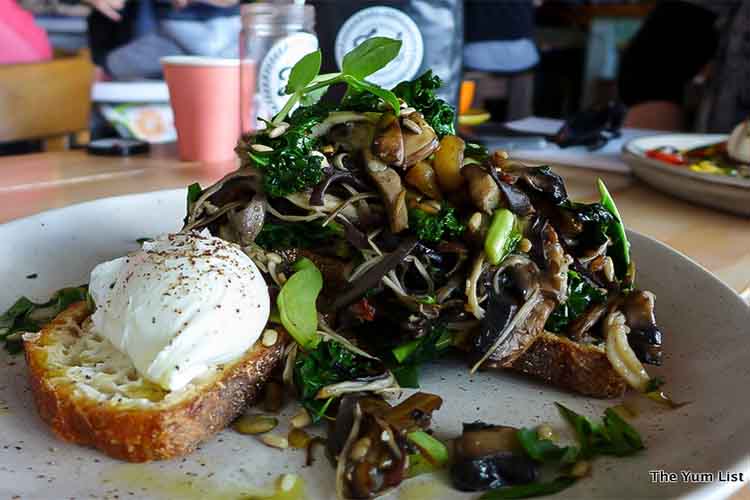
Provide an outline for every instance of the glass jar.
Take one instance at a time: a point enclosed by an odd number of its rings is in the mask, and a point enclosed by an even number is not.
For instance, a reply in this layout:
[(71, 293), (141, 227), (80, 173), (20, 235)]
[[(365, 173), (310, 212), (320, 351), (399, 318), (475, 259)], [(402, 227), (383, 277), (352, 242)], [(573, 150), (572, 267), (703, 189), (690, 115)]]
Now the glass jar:
[(241, 72), (241, 116), (243, 133), (257, 129), (257, 117), (270, 120), (283, 106), (289, 97), (284, 93), (291, 68), (305, 55), (318, 49), (318, 40), (314, 32), (315, 21), (315, 8), (310, 5), (298, 4), (255, 3), (243, 5), (241, 9), (242, 25), (240, 44)]

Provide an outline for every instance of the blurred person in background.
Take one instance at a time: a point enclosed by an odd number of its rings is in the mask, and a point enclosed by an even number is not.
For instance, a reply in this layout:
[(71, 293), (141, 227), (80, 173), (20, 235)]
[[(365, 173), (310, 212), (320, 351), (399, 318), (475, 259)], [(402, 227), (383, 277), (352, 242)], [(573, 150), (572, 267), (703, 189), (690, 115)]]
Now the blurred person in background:
[(504, 79), (507, 108), (503, 119), (516, 119), (532, 114), (533, 86), (533, 76), (531, 70), (539, 63), (540, 55), (533, 38), (535, 25), (534, 11), (535, 3), (531, 0), (464, 0), (464, 33), (463, 66), (468, 71), (490, 74), (491, 78), (480, 78), (478, 86), (477, 96), (479, 101), (503, 92), (497, 77)]
[(113, 78), (117, 80), (151, 78), (161, 77), (160, 57), (172, 55), (197, 55), (215, 57), (238, 57), (238, 40), (241, 23), (239, 15), (239, 0), (83, 0), (95, 9), (89, 17), (89, 42), (94, 62)]
[(37, 62), (52, 59), (52, 49), (45, 30), (35, 24), (33, 16), (21, 8), (15, 0), (0, 0), (0, 64), (8, 64)]
[[(653, 10), (624, 52), (620, 67), (618, 81), (620, 96), (629, 109), (624, 126), (667, 130), (681, 130), (686, 126), (697, 131), (729, 133), (735, 125), (750, 115), (750, 0), (690, 0), (661, 2)], [(686, 86), (697, 77), (706, 78), (706, 85), (694, 124), (685, 124), (686, 117), (683, 106)]]

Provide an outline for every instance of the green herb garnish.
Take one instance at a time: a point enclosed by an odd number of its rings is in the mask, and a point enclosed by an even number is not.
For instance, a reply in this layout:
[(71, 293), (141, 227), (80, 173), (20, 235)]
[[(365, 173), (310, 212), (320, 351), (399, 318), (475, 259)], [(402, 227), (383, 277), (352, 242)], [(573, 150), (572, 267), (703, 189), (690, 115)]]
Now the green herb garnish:
[(569, 476), (562, 476), (553, 480), (544, 482), (538, 482), (504, 487), (484, 493), (478, 500), (490, 500), (513, 499), (529, 498), (550, 495), (561, 491), (569, 487), (576, 482), (577, 478)]
[(437, 97), (436, 90), (440, 88), (442, 83), (439, 77), (429, 70), (417, 79), (400, 83), (393, 90), (394, 94), (422, 113), (425, 119), (435, 131), (440, 138), (446, 135), (455, 135), (455, 109), (443, 100)]
[(401, 41), (383, 37), (373, 37), (362, 43), (344, 56), (341, 73), (319, 74), (321, 63), (321, 54), (320, 50), (304, 56), (292, 69), (286, 91), (290, 98), (282, 109), (274, 118), (271, 125), (275, 126), (284, 121), (291, 110), (302, 101), (309, 105), (317, 101), (330, 86), (343, 83), (348, 86), (347, 95), (365, 92), (379, 97), (398, 115), (400, 105), (397, 96), (392, 92), (366, 81), (365, 78), (381, 69), (397, 56), (402, 44)]
[(88, 300), (87, 286), (62, 288), (52, 296), (48, 302), (36, 303), (25, 297), (18, 299), (0, 318), (0, 341), (4, 342), (5, 349), (12, 354), (20, 353), (23, 349), (23, 344), (20, 334), (24, 332), (38, 332), (57, 315), (74, 303)]
[(600, 202), (603, 207), (611, 213), (614, 218), (614, 223), (608, 226), (607, 231), (607, 235), (612, 239), (612, 251), (607, 253), (613, 258), (617, 278), (624, 279), (628, 273), (630, 268), (630, 245), (625, 230), (624, 224), (613, 199), (602, 180), (598, 178), (597, 183), (601, 198)]
[(310, 411), (312, 419), (316, 422), (324, 416), (331, 399), (316, 399), (316, 395), (323, 387), (337, 383), (356, 379), (365, 376), (371, 375), (376, 371), (375, 362), (354, 353), (336, 341), (328, 340), (319, 343), (316, 348), (298, 353), (295, 363), (294, 374), (294, 382), (303, 406)]
[(444, 205), (438, 214), (430, 214), (420, 209), (413, 209), (409, 211), (409, 224), (419, 239), (425, 242), (432, 243), (436, 243), (442, 240), (446, 235), (451, 238), (457, 238), (461, 236), (465, 230), (465, 226), (457, 219), (454, 208)]
[(607, 408), (600, 424), (567, 408), (559, 403), (555, 403), (559, 411), (568, 424), (574, 429), (578, 445), (561, 447), (549, 440), (540, 438), (535, 430), (526, 428), (520, 429), (517, 434), (518, 439), (527, 455), (537, 462), (551, 466), (558, 466), (562, 474), (553, 480), (498, 488), (482, 495), (479, 500), (491, 500), (511, 498), (527, 498), (552, 494), (571, 486), (578, 478), (573, 475), (571, 467), (580, 460), (588, 460), (600, 455), (626, 456), (635, 453), (644, 448), (640, 435), (611, 408)]
[(313, 348), (320, 339), (317, 335), (318, 317), (316, 302), (318, 295), (321, 291), (323, 282), (321, 273), (312, 261), (303, 257), (294, 264), (295, 273), (284, 283), (277, 298), (277, 305), (281, 321), (284, 327), (303, 348)]
[(441, 325), (432, 327), (429, 333), (421, 338), (406, 342), (392, 349), (392, 354), (399, 366), (392, 370), (397, 380), (402, 387), (419, 388), (418, 378), (419, 366), (439, 358), (443, 354), (452, 346), (453, 339), (450, 331)]
[(558, 305), (548, 319), (545, 327), (548, 331), (560, 334), (564, 333), (572, 322), (587, 310), (592, 305), (604, 302), (608, 295), (603, 291), (594, 287), (584, 280), (578, 272), (570, 270), (568, 272), (568, 283), (567, 300), (563, 303)]
[(311, 248), (325, 244), (330, 244), (333, 239), (342, 235), (338, 225), (332, 223), (324, 227), (318, 222), (312, 222), (287, 222), (281, 223), (265, 222), (260, 232), (256, 238), (255, 243), (267, 250), (291, 248)]

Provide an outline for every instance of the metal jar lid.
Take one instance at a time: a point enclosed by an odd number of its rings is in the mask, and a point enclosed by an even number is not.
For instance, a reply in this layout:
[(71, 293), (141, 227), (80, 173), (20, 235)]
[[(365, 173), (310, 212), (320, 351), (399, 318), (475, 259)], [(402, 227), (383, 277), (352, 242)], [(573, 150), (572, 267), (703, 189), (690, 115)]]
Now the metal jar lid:
[(313, 32), (315, 24), (315, 6), (293, 3), (287, 4), (253, 3), (251, 4), (243, 4), (241, 8), (242, 26), (244, 30), (253, 30), (260, 33), (275, 31), (282, 29), (290, 32), (301, 31)]

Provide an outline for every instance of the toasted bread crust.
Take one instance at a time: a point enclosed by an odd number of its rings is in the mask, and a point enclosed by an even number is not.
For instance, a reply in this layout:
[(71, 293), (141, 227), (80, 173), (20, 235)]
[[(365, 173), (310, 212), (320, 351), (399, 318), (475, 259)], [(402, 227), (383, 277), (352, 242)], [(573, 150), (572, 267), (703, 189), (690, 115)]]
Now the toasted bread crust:
[(284, 333), (273, 347), (267, 348), (258, 343), (239, 361), (226, 368), (219, 378), (206, 388), (187, 399), (166, 408), (152, 409), (123, 409), (74, 393), (74, 384), (51, 383), (53, 375), (46, 363), (47, 353), (43, 346), (53, 342), (55, 333), (60, 328), (73, 329), (80, 326), (90, 313), (85, 302), (80, 302), (59, 314), (40, 334), (25, 340), (25, 351), (32, 391), (39, 414), (58, 436), (67, 441), (94, 447), (115, 458), (136, 462), (173, 458), (192, 452), (198, 444), (224, 428), (239, 414), (246, 405), (254, 400), (273, 369), (281, 361), (288, 338)]
[(588, 396), (600, 398), (613, 398), (621, 396), (627, 388), (627, 383), (613, 368), (604, 351), (589, 345), (574, 342), (564, 337), (543, 331), (526, 351), (507, 368), (541, 379), (550, 384)]

